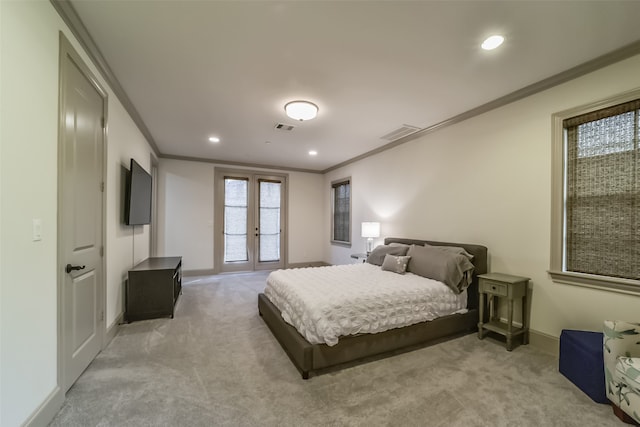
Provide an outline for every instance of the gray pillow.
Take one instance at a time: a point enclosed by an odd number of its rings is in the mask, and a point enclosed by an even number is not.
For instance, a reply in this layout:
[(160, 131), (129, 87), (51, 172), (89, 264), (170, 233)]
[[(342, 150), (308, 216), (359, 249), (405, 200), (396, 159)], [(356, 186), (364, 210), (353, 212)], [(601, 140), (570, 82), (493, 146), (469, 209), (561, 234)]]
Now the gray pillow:
[(425, 242), (424, 246), (426, 246), (436, 248), (441, 250), (450, 252), (462, 255), (466, 257), (470, 260), (473, 260), (474, 256), (466, 251), (464, 248), (455, 246), (443, 246), (431, 245)]
[(471, 282), (472, 273), (474, 266), (466, 256), (447, 251), (443, 251), (437, 248), (428, 246), (420, 246), (412, 245), (406, 255), (411, 256), (407, 270), (412, 273), (443, 282), (457, 294), (468, 287)]
[(388, 247), (389, 246), (396, 247), (406, 247), (407, 249), (411, 246), (407, 244), (392, 242), (394, 243), (389, 243)]
[(372, 264), (376, 265), (381, 266), (384, 260), (385, 255), (390, 254), (390, 255), (403, 256), (407, 254), (409, 247), (399, 246), (379, 245), (371, 252), (367, 258), (366, 262)]
[(408, 263), (411, 257), (409, 256), (397, 256), (386, 254), (381, 267), (381, 269), (385, 271), (389, 271), (400, 274), (404, 274), (407, 268)]

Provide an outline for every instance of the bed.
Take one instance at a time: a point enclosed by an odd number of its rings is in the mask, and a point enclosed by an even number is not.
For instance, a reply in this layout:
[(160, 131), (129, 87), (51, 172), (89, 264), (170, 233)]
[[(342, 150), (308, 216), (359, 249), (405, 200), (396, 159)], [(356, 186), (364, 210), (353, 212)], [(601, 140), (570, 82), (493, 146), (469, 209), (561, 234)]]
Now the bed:
[(311, 373), (317, 374), (342, 365), (359, 362), (372, 357), (380, 357), (438, 342), (465, 334), (471, 333), (477, 330), (478, 316), (478, 282), (477, 275), (487, 273), (487, 248), (479, 245), (397, 238), (386, 238), (383, 244), (424, 245), (461, 247), (473, 256), (472, 262), (474, 268), (470, 283), (466, 291), (467, 310), (459, 310), (455, 313), (403, 327), (395, 328), (376, 333), (360, 333), (356, 335), (341, 336), (336, 344), (329, 345), (325, 343), (311, 343), (294, 327), (283, 319), (283, 314), (264, 293), (258, 295), (258, 310), (263, 319), (301, 374), (303, 379), (308, 379)]

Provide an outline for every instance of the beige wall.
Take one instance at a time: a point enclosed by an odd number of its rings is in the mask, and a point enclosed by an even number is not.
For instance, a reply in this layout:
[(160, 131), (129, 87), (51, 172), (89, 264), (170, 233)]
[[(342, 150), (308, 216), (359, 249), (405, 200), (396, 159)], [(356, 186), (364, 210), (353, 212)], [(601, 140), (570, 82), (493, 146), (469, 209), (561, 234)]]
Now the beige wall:
[[(183, 267), (187, 272), (191, 270), (210, 271), (214, 269), (213, 236), (214, 206), (214, 174), (215, 164), (202, 162), (167, 159), (160, 159), (159, 172), (159, 186), (163, 190), (159, 196), (159, 252), (164, 256), (183, 256)], [(323, 178), (320, 174), (280, 171), (288, 174), (289, 210), (289, 234), (288, 239), (289, 263), (299, 263), (323, 260), (323, 220), (324, 216), (323, 199)], [(226, 169), (233, 168), (225, 165), (218, 165)]]
[[(557, 338), (563, 328), (601, 330), (605, 318), (637, 320), (640, 297), (574, 286), (553, 283), (548, 276), (550, 249), (550, 213), (551, 115), (555, 112), (596, 101), (640, 86), (640, 55), (593, 73), (504, 107), (422, 137), (416, 140), (334, 171), (325, 176), (325, 197), (328, 203), (328, 189), (331, 181), (344, 176), (352, 176), (353, 200), (353, 247), (349, 249), (326, 245), (328, 263), (346, 263), (350, 252), (361, 250), (365, 242), (359, 235), (360, 221), (380, 220), (383, 236), (411, 237), (484, 244), (489, 248), (490, 270), (532, 277), (531, 328)], [(325, 227), (328, 234), (330, 218), (325, 218)]]
[[(132, 228), (121, 224), (123, 196), (122, 167), (128, 168), (130, 157), (134, 157), (145, 167), (149, 166), (150, 148), (117, 99), (99, 75), (52, 6), (48, 1), (0, 1), (0, 115), (0, 382), (0, 425), (10, 427), (21, 425), (32, 416), (56, 410), (63, 396), (57, 386), (57, 273), (64, 263), (57, 260), (57, 209), (58, 79), (59, 31), (63, 31), (106, 90), (109, 97), (106, 180), (106, 325), (110, 327), (122, 311), (122, 284), (127, 270), (137, 261), (148, 255), (148, 226)], [(42, 219), (42, 241), (33, 242), (31, 238), (33, 218)]]
[(323, 175), (297, 172), (289, 172), (289, 260), (289, 264), (320, 261), (324, 259), (324, 244), (328, 239), (323, 226), (324, 218), (328, 209), (324, 203)]
[[(0, 228), (1, 262), (0, 340), (1, 346), (0, 386), (1, 392), (0, 425), (17, 426), (55, 389), (57, 382), (56, 246), (57, 154), (58, 39), (56, 29), (51, 35), (53, 15), (38, 5), (0, 2), (1, 18), (0, 22), (2, 67), (2, 97), (0, 101), (1, 175), (0, 208), (2, 212)], [(31, 242), (31, 223), (34, 218), (42, 219), (42, 241)], [(24, 21), (33, 23), (33, 30), (24, 26)]]
[(149, 225), (127, 226), (124, 221), (124, 196), (126, 189), (126, 174), (130, 166), (130, 159), (133, 158), (150, 173), (150, 147), (122, 105), (113, 94), (109, 96), (108, 143), (106, 174), (107, 209), (106, 252), (107, 265), (106, 274), (106, 295), (107, 299), (106, 324), (108, 328), (113, 328), (124, 310), (124, 288), (129, 268), (149, 257)]
[(183, 270), (213, 270), (213, 215), (214, 195), (213, 191), (214, 173), (214, 166), (209, 163), (174, 160), (160, 159), (159, 166), (159, 186), (162, 190), (158, 198), (159, 227), (158, 240), (158, 251), (161, 256), (183, 256)]

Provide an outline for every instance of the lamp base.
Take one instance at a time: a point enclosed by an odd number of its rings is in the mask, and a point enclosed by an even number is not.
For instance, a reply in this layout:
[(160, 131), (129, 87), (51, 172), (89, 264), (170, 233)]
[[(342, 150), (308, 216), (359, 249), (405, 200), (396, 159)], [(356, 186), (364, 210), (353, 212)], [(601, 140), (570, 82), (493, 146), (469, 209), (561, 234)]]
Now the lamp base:
[(367, 241), (366, 250), (368, 256), (371, 252), (373, 248), (373, 238), (369, 237), (368, 239), (367, 237)]

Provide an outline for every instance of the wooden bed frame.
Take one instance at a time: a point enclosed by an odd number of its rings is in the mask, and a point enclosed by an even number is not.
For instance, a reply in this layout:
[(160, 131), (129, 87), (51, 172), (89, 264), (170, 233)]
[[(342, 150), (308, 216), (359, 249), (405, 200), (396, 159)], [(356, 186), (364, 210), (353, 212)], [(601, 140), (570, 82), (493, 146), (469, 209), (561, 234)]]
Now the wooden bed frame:
[(336, 346), (329, 346), (325, 344), (310, 344), (295, 328), (284, 321), (280, 312), (262, 292), (258, 297), (258, 307), (259, 313), (301, 374), (303, 379), (308, 379), (310, 374), (328, 368), (374, 356), (386, 355), (411, 348), (441, 341), (476, 331), (478, 320), (478, 280), (477, 275), (487, 273), (487, 248), (479, 245), (396, 238), (385, 238), (385, 244), (398, 243), (423, 245), (425, 243), (441, 246), (460, 246), (474, 256), (473, 263), (475, 267), (473, 282), (468, 289), (468, 312), (464, 314), (453, 314), (430, 321), (373, 334), (363, 334), (341, 338)]

